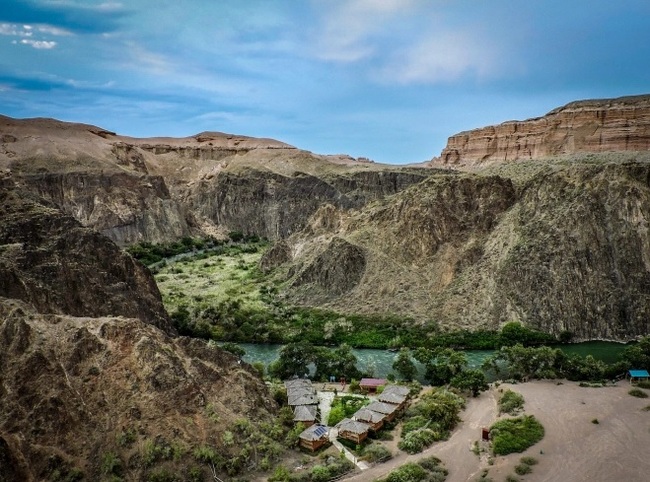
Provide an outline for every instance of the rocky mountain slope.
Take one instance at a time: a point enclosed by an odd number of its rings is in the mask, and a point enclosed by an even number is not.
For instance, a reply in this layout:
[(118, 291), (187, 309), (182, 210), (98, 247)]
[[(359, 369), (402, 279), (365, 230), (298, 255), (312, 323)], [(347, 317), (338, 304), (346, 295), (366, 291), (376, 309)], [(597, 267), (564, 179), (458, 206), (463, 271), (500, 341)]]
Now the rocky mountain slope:
[(16, 119), (0, 116), (0, 169), (9, 170), (25, 189), (51, 201), (86, 226), (94, 228), (120, 245), (126, 245), (141, 241), (168, 242), (186, 236), (213, 235), (234, 230), (275, 239), (300, 229), (323, 201), (345, 208), (359, 207), (370, 200), (394, 193), (426, 177), (427, 170), (383, 166), (345, 156), (319, 156), (270, 139), (260, 139), (209, 132), (186, 138), (160, 138), (138, 139), (121, 136), (94, 126), (61, 122), (50, 119)]
[(507, 321), (517, 320), (555, 335), (568, 330), (578, 339), (604, 339), (627, 340), (650, 331), (650, 155), (632, 154), (614, 159), (591, 155), (580, 158), (548, 160), (542, 166), (533, 162), (493, 169), (489, 172), (440, 174), (360, 211), (347, 211), (325, 206), (313, 217), (308, 227), (271, 250), (262, 264), (266, 270), (274, 266), (287, 282), (285, 296), (293, 302), (326, 307), (344, 312), (409, 314), (420, 320), (433, 320), (442, 328), (495, 328)]
[(439, 158), (433, 160), (433, 165), (477, 166), (521, 160), (536, 159), (560, 155), (587, 152), (646, 151), (650, 149), (650, 95), (612, 99), (577, 101), (553, 110), (542, 117), (521, 121), (510, 121), (494, 126), (488, 126), (456, 134), (450, 137)]
[[(202, 341), (170, 336), (173, 332), (151, 272), (122, 252), (113, 242), (57, 210), (54, 205), (16, 187), (10, 177), (2, 177), (0, 185), (0, 379), (0, 481), (72, 480), (155, 480), (207, 479), (212, 462), (219, 474), (240, 472), (254, 461), (247, 440), (252, 437), (279, 453), (260, 428), (274, 425), (277, 406), (251, 367), (229, 354)], [(231, 429), (242, 443), (234, 446), (222, 435)]]

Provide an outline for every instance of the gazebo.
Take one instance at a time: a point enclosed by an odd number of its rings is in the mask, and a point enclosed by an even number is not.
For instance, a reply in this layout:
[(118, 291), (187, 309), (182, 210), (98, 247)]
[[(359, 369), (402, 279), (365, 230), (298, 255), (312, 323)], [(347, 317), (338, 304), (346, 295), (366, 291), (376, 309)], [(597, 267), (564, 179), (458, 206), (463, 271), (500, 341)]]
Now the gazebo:
[(637, 383), (640, 381), (646, 381), (650, 380), (650, 373), (646, 370), (632, 369), (628, 371), (627, 378), (628, 376), (631, 384)]

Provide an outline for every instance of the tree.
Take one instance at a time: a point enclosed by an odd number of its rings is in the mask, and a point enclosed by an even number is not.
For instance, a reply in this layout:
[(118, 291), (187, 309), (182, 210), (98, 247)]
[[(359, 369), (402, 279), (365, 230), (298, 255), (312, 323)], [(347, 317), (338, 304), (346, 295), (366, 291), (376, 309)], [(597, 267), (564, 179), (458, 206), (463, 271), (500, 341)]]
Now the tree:
[(476, 397), (480, 394), (480, 392), (488, 389), (488, 385), (484, 374), (481, 370), (475, 369), (471, 369), (462, 371), (451, 379), (450, 385), (461, 390), (466, 390), (471, 391), (473, 396)]
[(409, 381), (413, 379), (417, 373), (417, 370), (414, 363), (411, 358), (411, 351), (407, 348), (402, 348), (393, 364), (392, 367), (403, 379)]
[(448, 348), (437, 348), (433, 350), (425, 348), (419, 348), (415, 353), (415, 359), (425, 366), (425, 378), (433, 385), (444, 385), (450, 382), (452, 378), (465, 369), (468, 363), (465, 353)]
[(286, 379), (296, 375), (300, 377), (309, 373), (308, 365), (314, 360), (314, 350), (312, 346), (305, 342), (289, 343), (281, 348), (278, 359), (269, 366), (268, 371), (272, 376), (282, 379)]

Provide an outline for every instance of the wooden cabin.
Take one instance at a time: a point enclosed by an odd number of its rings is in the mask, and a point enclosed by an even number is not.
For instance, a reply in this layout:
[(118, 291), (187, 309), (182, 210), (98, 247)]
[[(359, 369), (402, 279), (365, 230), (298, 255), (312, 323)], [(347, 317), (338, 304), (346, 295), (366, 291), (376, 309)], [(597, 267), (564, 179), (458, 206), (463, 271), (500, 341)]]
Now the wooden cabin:
[(385, 415), (380, 413), (369, 410), (365, 408), (362, 408), (353, 415), (354, 420), (362, 422), (368, 424), (373, 431), (377, 431), (382, 428), (384, 423)]
[(362, 442), (367, 438), (370, 427), (368, 424), (346, 418), (344, 419), (336, 425), (338, 432), (338, 437), (346, 439), (358, 444)]
[(392, 404), (397, 406), (399, 410), (403, 409), (406, 404), (406, 396), (400, 395), (397, 393), (388, 391), (390, 392), (384, 392), (380, 394), (377, 398), (380, 402)]
[(313, 425), (316, 421), (317, 413), (317, 407), (314, 405), (299, 405), (294, 408), (294, 423), (302, 423), (305, 427), (309, 427)]
[(387, 422), (393, 421), (396, 416), (398, 411), (398, 406), (393, 404), (376, 401), (365, 407), (367, 409), (385, 415), (384, 421)]
[(369, 393), (375, 393), (378, 387), (386, 384), (386, 379), (370, 378), (362, 378), (359, 383), (361, 389), (366, 391)]
[(329, 433), (327, 427), (315, 423), (303, 431), (299, 436), (300, 446), (310, 451), (314, 452), (329, 442)]

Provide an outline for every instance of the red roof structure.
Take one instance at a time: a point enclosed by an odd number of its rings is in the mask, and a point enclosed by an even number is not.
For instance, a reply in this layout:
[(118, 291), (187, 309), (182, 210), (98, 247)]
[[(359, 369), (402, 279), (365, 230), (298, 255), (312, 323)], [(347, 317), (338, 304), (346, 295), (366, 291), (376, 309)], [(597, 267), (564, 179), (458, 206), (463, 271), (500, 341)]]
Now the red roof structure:
[(359, 383), (361, 388), (370, 391), (376, 391), (377, 387), (381, 386), (386, 384), (386, 380), (377, 378), (362, 378)]

